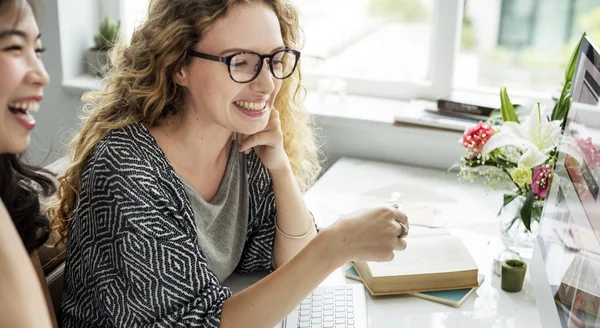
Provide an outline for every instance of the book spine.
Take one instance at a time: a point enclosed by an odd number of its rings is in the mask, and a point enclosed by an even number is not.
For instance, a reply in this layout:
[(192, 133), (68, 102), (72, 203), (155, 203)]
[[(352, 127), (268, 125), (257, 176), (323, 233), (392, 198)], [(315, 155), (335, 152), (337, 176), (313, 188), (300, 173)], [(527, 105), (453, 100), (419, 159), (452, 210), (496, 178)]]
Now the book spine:
[(459, 114), (460, 113), (474, 115), (479, 116), (482, 118), (487, 119), (491, 113), (494, 109), (494, 108), (483, 106), (461, 103), (443, 99), (438, 99), (437, 103), (439, 111)]

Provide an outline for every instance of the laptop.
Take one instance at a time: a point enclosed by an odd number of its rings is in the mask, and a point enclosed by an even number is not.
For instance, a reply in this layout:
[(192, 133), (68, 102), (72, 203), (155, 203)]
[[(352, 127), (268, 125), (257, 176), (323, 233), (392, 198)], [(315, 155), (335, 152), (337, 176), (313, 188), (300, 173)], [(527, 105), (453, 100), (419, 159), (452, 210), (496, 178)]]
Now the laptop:
[(365, 287), (361, 284), (349, 284), (347, 285), (340, 285), (319, 287), (304, 299), (299, 306), (288, 315), (282, 324), (282, 328), (327, 328), (331, 327), (338, 328), (368, 328), (366, 298)]

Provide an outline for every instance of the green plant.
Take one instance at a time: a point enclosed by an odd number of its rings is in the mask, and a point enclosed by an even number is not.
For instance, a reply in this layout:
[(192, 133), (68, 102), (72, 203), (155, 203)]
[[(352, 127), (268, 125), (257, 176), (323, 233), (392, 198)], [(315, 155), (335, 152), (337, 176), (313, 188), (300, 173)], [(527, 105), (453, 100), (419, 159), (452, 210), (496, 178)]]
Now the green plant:
[(554, 107), (551, 116), (551, 120), (562, 120), (562, 126), (564, 126), (565, 121), (567, 117), (569, 109), (571, 105), (571, 97), (569, 94), (571, 87), (576, 64), (577, 64), (577, 59), (581, 42), (586, 35), (585, 31), (581, 37), (579, 42), (576, 47), (572, 53), (566, 68), (565, 71), (565, 82), (564, 82), (560, 97)]
[(117, 21), (114, 25), (112, 22), (107, 16), (101, 24), (99, 29), (99, 33), (94, 37), (95, 45), (95, 49), (100, 50), (108, 50), (113, 47), (116, 43), (119, 36), (120, 26), (120, 21)]
[(404, 22), (421, 22), (426, 21), (429, 16), (428, 9), (418, 0), (371, 0), (369, 10), (372, 15), (379, 16)]
[(469, 51), (475, 49), (477, 45), (477, 39), (475, 35), (475, 31), (472, 20), (469, 16), (465, 13), (463, 17), (463, 25), (461, 39), (461, 49)]

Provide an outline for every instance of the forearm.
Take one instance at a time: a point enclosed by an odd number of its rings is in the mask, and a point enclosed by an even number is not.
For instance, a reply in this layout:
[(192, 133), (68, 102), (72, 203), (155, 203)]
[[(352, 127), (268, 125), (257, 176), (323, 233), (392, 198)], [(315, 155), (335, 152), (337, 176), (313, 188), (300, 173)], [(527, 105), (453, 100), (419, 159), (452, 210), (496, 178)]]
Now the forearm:
[(331, 247), (332, 232), (324, 232), (315, 238), (291, 260), (257, 283), (227, 300), (224, 304), (222, 310), (220, 327), (261, 327), (272, 328), (278, 323), (332, 272), (343, 263), (344, 259), (336, 257), (335, 247)]
[[(284, 169), (270, 172), (272, 177), (277, 213), (277, 225), (281, 231), (276, 231), (273, 254), (273, 263), (275, 267), (279, 267), (288, 261), (313, 239), (317, 232), (310, 214), (303, 199), (303, 195), (299, 188), (291, 167), (288, 166)], [(285, 234), (293, 236), (304, 236), (301, 238), (291, 238)]]
[(2, 204), (0, 202), (0, 327), (52, 327), (47, 307), (44, 303), (44, 297), (32, 264), (13, 225)]

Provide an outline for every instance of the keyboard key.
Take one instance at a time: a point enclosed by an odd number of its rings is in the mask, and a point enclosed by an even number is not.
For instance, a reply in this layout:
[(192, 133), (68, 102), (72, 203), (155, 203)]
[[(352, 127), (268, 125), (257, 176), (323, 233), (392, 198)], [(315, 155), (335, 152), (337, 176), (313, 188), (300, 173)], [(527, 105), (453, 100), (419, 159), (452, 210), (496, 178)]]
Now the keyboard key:
[(346, 314), (344, 313), (336, 313), (335, 315), (336, 319), (339, 318), (345, 318), (346, 316)]
[(354, 314), (352, 313), (348, 313), (347, 315), (347, 319), (354, 319)]
[(308, 322), (310, 320), (310, 316), (300, 316), (299, 321), (302, 322)]
[(334, 327), (334, 323), (332, 322), (325, 322), (323, 325), (324, 328), (332, 328)]
[(346, 319), (344, 318), (339, 318), (341, 319), (336, 319), (335, 322), (336, 325), (340, 324), (344, 324), (346, 323)]
[(306, 322), (301, 322), (303, 323), (300, 323), (298, 327), (301, 328), (308, 328), (310, 327), (310, 323)]

